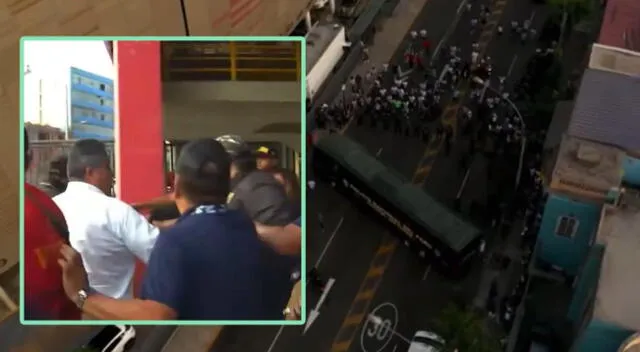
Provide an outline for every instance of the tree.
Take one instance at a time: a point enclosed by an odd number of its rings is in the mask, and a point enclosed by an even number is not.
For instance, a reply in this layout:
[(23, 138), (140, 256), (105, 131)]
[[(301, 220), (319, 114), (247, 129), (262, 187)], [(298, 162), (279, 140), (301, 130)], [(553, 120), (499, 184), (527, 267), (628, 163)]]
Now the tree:
[(493, 352), (501, 350), (499, 339), (490, 331), (485, 321), (484, 316), (477, 312), (454, 305), (450, 305), (445, 307), (435, 322), (435, 331), (447, 342), (443, 352)]
[(548, 3), (557, 15), (566, 12), (568, 16), (571, 23), (575, 24), (589, 17), (594, 13), (595, 9), (595, 5), (596, 1), (588, 0), (548, 0)]

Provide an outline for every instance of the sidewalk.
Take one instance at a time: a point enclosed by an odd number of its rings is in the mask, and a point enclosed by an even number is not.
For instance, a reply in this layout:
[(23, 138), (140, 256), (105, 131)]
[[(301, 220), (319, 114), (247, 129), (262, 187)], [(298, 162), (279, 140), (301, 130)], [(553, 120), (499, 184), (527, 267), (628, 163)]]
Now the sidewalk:
[(499, 303), (502, 297), (508, 295), (515, 286), (523, 270), (521, 263), (522, 251), (520, 247), (520, 234), (523, 227), (522, 219), (517, 219), (513, 224), (507, 237), (503, 242), (497, 233), (493, 234), (490, 239), (491, 243), (487, 244), (487, 249), (486, 257), (495, 254), (502, 254), (510, 259), (509, 265), (506, 269), (498, 268), (488, 261), (484, 263), (484, 267), (477, 293), (474, 302), (474, 306), (483, 310), (485, 309), (491, 285), (494, 279), (497, 279), (498, 289), (498, 295), (495, 303)]

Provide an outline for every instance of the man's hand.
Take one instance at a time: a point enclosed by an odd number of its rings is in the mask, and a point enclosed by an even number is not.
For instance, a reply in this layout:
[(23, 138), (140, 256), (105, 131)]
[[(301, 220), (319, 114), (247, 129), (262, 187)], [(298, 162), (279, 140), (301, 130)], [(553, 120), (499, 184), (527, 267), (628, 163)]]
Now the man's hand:
[(69, 299), (75, 302), (79, 291), (88, 288), (88, 280), (86, 271), (83, 264), (81, 255), (69, 245), (63, 244), (60, 251), (61, 257), (58, 262), (62, 269), (63, 279), (63, 285), (65, 292)]

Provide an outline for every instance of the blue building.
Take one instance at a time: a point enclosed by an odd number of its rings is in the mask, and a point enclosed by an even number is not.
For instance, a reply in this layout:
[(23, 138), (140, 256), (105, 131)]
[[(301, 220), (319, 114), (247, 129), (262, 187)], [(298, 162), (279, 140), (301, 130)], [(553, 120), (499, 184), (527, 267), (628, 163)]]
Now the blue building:
[(111, 79), (101, 76), (74, 67), (70, 67), (70, 74), (69, 97), (69, 114), (68, 127), (70, 139), (83, 139), (90, 138), (104, 140), (113, 140), (114, 136), (114, 123), (115, 119), (114, 106), (114, 85)]
[(539, 231), (537, 259), (571, 277), (576, 277), (586, 260), (598, 229), (602, 205), (610, 201), (610, 194), (621, 186), (625, 154), (620, 149), (565, 135), (560, 146), (549, 186), (549, 195), (545, 206)]

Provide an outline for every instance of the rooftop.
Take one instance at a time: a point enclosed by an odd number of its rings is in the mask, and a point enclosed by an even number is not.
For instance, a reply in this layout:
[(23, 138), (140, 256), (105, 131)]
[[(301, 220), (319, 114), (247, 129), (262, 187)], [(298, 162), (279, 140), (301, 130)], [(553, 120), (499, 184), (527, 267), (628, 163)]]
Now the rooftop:
[(640, 296), (640, 280), (638, 280), (638, 268), (640, 268), (640, 236), (637, 230), (640, 226), (640, 209), (637, 204), (615, 208), (611, 206), (604, 207), (598, 234), (598, 242), (605, 244), (605, 248), (595, 300), (593, 317), (598, 320), (614, 324), (620, 327), (635, 331), (640, 331), (640, 306), (637, 301)]
[(321, 20), (309, 31), (306, 37), (306, 72), (309, 73), (314, 66), (322, 56), (334, 39), (340, 30), (345, 28), (335, 23), (324, 20)]
[(551, 178), (551, 189), (568, 191), (573, 194), (580, 194), (590, 198), (603, 198), (610, 189), (620, 185), (622, 177), (622, 163), (624, 159), (624, 153), (617, 148), (570, 136), (565, 134), (563, 137)]
[(569, 126), (568, 131), (570, 135), (620, 147), (629, 152), (640, 152), (640, 95), (640, 77), (633, 77), (628, 75), (592, 69), (585, 70)]
[(606, 45), (638, 51), (640, 51), (640, 1), (634, 0), (608, 0), (607, 5), (603, 19), (598, 42)]
[(618, 73), (636, 77), (640, 76), (640, 52), (633, 51), (599, 44), (593, 44), (590, 56), (589, 64), (589, 68), (594, 69)]

